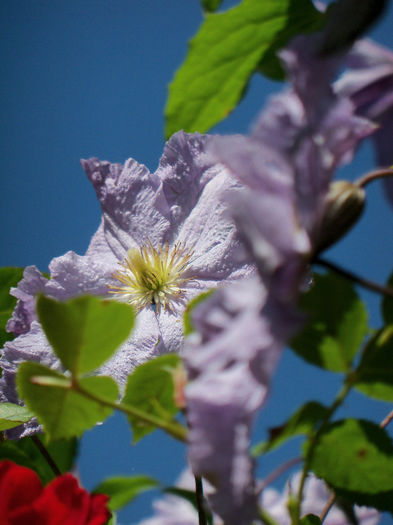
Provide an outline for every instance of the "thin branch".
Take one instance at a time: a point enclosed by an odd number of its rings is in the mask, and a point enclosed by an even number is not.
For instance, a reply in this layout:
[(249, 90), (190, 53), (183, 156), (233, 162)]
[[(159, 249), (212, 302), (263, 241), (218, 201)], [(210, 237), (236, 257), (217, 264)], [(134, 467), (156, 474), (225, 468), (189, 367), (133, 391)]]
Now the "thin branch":
[(37, 436), (33, 435), (32, 438), (33, 443), (34, 443), (42, 455), (45, 459), (55, 475), (56, 476), (60, 476), (61, 472), (57, 465), (53, 459), (49, 452)]
[(327, 516), (329, 512), (335, 503), (336, 501), (336, 496), (334, 492), (333, 491), (323, 510), (320, 516), (321, 524), (323, 523)]
[(279, 466), (266, 477), (259, 485), (257, 489), (257, 494), (259, 494), (269, 485), (279, 477), (287, 470), (300, 463), (303, 461), (302, 457), (296, 457)]
[(340, 266), (325, 259), (317, 257), (313, 262), (318, 265), (323, 266), (334, 271), (339, 274), (374, 292), (393, 298), (393, 289), (384, 286), (369, 280), (361, 277), (348, 270), (347, 270)]
[(182, 425), (175, 421), (166, 421), (161, 419), (153, 414), (149, 414), (133, 406), (124, 404), (120, 402), (113, 402), (87, 390), (80, 386), (75, 380), (72, 385), (72, 389), (78, 392), (88, 398), (98, 403), (112, 408), (118, 410), (143, 422), (157, 427), (165, 431), (177, 439), (184, 442), (187, 440), (187, 431)]
[(207, 525), (207, 520), (206, 516), (204, 503), (203, 486), (201, 477), (197, 476), (195, 476), (195, 487), (197, 507), (198, 511), (199, 525)]
[(382, 168), (384, 169), (375, 170), (364, 175), (355, 181), (355, 185), (361, 188), (365, 187), (365, 186), (371, 182), (380, 178), (388, 177), (392, 177), (393, 175), (393, 169), (391, 168)]
[(393, 419), (393, 409), (384, 419), (380, 424), (381, 429), (382, 428), (385, 428)]

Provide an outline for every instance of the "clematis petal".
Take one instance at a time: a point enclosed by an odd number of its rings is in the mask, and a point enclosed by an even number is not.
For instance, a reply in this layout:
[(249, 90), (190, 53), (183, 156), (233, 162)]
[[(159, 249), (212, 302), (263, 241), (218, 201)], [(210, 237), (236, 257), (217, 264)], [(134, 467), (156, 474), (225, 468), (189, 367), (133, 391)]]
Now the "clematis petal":
[(123, 167), (118, 164), (112, 164), (94, 159), (80, 161), (95, 189), (103, 210), (104, 230), (109, 245), (119, 259), (123, 258), (128, 249), (143, 245), (148, 238), (153, 244), (162, 243), (165, 233), (169, 227), (169, 209), (163, 191), (161, 182), (157, 174), (151, 174), (145, 166), (137, 163), (134, 159), (128, 159)]
[(64, 300), (84, 294), (90, 294), (104, 297), (108, 297), (108, 284), (115, 282), (112, 276), (118, 262), (112, 252), (103, 253), (99, 258), (96, 254), (85, 256), (80, 256), (72, 252), (68, 252), (63, 256), (59, 257), (52, 260), (49, 266), (51, 277), (45, 288), (45, 292), (52, 297), (60, 300)]
[(170, 237), (166, 241), (172, 241), (177, 233), (177, 228), (183, 223), (194, 208), (207, 183), (215, 177), (219, 168), (206, 157), (205, 152), (211, 137), (196, 133), (192, 135), (180, 131), (171, 137), (166, 144), (156, 173), (163, 185), (163, 191), (171, 212), (171, 229), (168, 233)]
[(11, 318), (7, 324), (7, 331), (12, 332), (16, 335), (20, 335), (29, 331), (32, 321), (36, 319), (35, 304), (35, 296), (44, 290), (47, 280), (39, 271), (35, 266), (30, 266), (25, 268), (23, 278), (18, 284), (17, 288), (12, 288), (10, 293), (19, 300), (18, 301)]

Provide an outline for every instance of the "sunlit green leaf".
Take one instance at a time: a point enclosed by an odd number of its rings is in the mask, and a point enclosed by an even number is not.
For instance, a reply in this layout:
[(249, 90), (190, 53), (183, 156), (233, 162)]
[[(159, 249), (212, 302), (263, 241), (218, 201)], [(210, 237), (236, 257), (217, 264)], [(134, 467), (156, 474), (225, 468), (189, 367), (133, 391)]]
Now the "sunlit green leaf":
[(307, 403), (294, 413), (287, 422), (280, 426), (269, 429), (270, 437), (268, 441), (260, 443), (254, 446), (252, 452), (254, 456), (257, 456), (278, 447), (291, 438), (298, 435), (310, 435), (314, 430), (317, 424), (323, 420), (327, 413), (328, 409), (319, 403), (312, 401)]
[(322, 478), (334, 488), (370, 494), (374, 494), (393, 490), (393, 444), (386, 431), (375, 424), (368, 421), (351, 419), (347, 419), (329, 425), (323, 433), (315, 449), (311, 463), (311, 468), (317, 476)]
[(140, 475), (138, 476), (119, 476), (108, 478), (98, 485), (94, 490), (95, 493), (100, 493), (108, 495), (110, 498), (109, 506), (110, 510), (117, 510), (128, 504), (137, 496), (141, 493), (156, 488), (159, 484), (153, 477)]
[(11, 403), (0, 403), (0, 431), (1, 431), (15, 427), (27, 422), (34, 417), (34, 414), (29, 411), (25, 406), (22, 406)]
[(309, 292), (303, 296), (300, 305), (307, 315), (309, 320), (305, 327), (291, 342), (291, 346), (297, 354), (309, 362), (322, 368), (337, 372), (348, 372), (353, 359), (357, 352), (368, 331), (367, 322), (367, 312), (364, 304), (359, 298), (352, 285), (348, 280), (331, 273), (326, 275), (314, 274), (314, 283)]
[[(171, 372), (175, 369), (179, 362), (180, 358), (174, 354), (168, 354), (156, 358), (137, 367), (133, 373), (129, 376), (125, 393), (123, 400), (123, 404), (133, 406), (148, 414), (154, 415), (166, 421), (171, 421), (178, 410), (174, 400), (174, 386)], [(132, 427), (134, 442), (140, 439), (145, 435), (151, 433), (156, 427), (143, 422), (136, 418), (128, 416), (129, 421)]]
[(393, 401), (393, 324), (379, 331), (370, 341), (367, 345), (363, 353), (361, 361), (355, 375), (357, 379), (355, 386), (357, 389), (369, 396), (388, 401)]
[(96, 369), (113, 354), (118, 347), (129, 335), (134, 323), (134, 314), (132, 306), (114, 301), (104, 301), (92, 296), (79, 297), (65, 302), (58, 302), (41, 295), (37, 302), (37, 312), (46, 335), (54, 350), (66, 368), (75, 374), (82, 374)]
[[(19, 440), (7, 440), (0, 443), (0, 460), (8, 459), (18, 464), (35, 470), (44, 484), (46, 484), (54, 478), (55, 474), (34, 441), (38, 440), (43, 443), (46, 440), (39, 435), (36, 436), (23, 438)], [(76, 439), (70, 439), (68, 440), (59, 440), (54, 443), (44, 444), (45, 448), (62, 474), (72, 469), (78, 448), (78, 444)]]
[(206, 18), (199, 31), (190, 43), (189, 52), (184, 63), (178, 71), (170, 87), (166, 111), (166, 137), (179, 130), (205, 132), (229, 114), (243, 95), (250, 77), (257, 69), (275, 78), (283, 78), (281, 67), (275, 53), (284, 46), (297, 34), (315, 31), (320, 27), (323, 17), (310, 0), (245, 0), (237, 6), (223, 13), (211, 14)]
[[(19, 366), (17, 377), (17, 384), (19, 395), (24, 401), (30, 410), (36, 414), (39, 420), (43, 425), (46, 432), (51, 440), (80, 436), (86, 430), (92, 427), (97, 423), (103, 421), (112, 413), (112, 409), (86, 397), (74, 390), (61, 387), (43, 386), (31, 383), (31, 378), (38, 376), (45, 376), (57, 378), (65, 378), (60, 374), (38, 363), (26, 362)], [(79, 385), (92, 394), (112, 402), (117, 401), (118, 391), (116, 383), (110, 377), (89, 377), (80, 379)]]
[(14, 336), (5, 330), (6, 324), (11, 316), (17, 301), (16, 298), (10, 295), (10, 288), (16, 286), (23, 276), (23, 268), (15, 267), (2, 267), (0, 270), (0, 347), (2, 347), (6, 341), (11, 340)]

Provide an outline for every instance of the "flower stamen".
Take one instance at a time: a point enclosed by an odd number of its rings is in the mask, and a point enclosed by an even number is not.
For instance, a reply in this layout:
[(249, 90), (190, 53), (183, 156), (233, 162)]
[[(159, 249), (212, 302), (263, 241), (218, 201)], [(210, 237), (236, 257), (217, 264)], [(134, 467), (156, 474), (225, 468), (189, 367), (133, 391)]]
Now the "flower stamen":
[(185, 275), (193, 253), (192, 249), (187, 248), (184, 243), (176, 243), (172, 248), (166, 243), (156, 249), (150, 241), (144, 246), (128, 250), (126, 260), (121, 264), (122, 269), (112, 275), (120, 282), (120, 286), (109, 285), (110, 292), (116, 295), (134, 306), (139, 310), (148, 305), (154, 305), (158, 314), (161, 308), (173, 311), (172, 303), (182, 298), (184, 285), (194, 278)]

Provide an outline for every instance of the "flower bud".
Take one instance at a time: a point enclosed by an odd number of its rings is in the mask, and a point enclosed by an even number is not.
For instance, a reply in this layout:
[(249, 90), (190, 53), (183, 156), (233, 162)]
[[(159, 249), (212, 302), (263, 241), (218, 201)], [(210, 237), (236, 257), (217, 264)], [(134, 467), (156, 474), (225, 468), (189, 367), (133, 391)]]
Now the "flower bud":
[(329, 247), (345, 235), (350, 228), (355, 224), (360, 217), (364, 208), (366, 195), (365, 190), (348, 181), (336, 181), (331, 184), (327, 197), (325, 213), (320, 230), (320, 234), (314, 254), (317, 255), (322, 251)]

